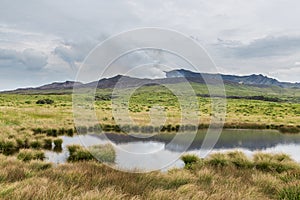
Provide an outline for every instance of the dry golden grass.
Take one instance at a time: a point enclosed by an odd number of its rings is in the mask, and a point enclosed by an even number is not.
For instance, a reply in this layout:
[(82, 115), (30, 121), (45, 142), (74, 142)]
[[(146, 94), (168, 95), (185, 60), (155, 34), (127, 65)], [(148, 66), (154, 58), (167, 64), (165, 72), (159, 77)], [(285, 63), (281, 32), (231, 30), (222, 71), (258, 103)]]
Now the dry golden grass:
[[(202, 164), (197, 162), (194, 167), (187, 169), (173, 169), (167, 172), (154, 172), (145, 174), (129, 173), (114, 170), (102, 164), (93, 161), (65, 164), (55, 167), (40, 161), (22, 162), (13, 157), (7, 157), (0, 155), (0, 198), (3, 199), (208, 199), (206, 200), (221, 199), (291, 199), (300, 195), (300, 190), (296, 188), (300, 186), (300, 173), (299, 166), (293, 169), (288, 169), (282, 173), (274, 172), (267, 172), (254, 168), (246, 168), (236, 167), (232, 161), (232, 155), (225, 154), (225, 157), (230, 159), (227, 166), (213, 166), (205, 159)], [(235, 157), (243, 157), (240, 153), (235, 153)], [(215, 159), (221, 157), (220, 156), (213, 156), (209, 159)]]

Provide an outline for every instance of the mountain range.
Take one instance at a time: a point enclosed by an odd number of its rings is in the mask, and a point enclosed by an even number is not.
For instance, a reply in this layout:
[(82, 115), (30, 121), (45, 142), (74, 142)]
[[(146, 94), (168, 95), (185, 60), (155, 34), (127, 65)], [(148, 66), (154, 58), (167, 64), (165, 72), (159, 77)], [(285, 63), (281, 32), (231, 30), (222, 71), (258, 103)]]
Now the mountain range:
[(26, 93), (30, 91), (40, 92), (49, 90), (54, 92), (59, 91), (71, 89), (75, 86), (85, 88), (94, 87), (96, 86), (103, 89), (108, 88), (112, 88), (116, 86), (125, 88), (130, 87), (135, 87), (144, 85), (165, 84), (174, 84), (187, 81), (198, 83), (215, 84), (221, 81), (220, 76), (225, 84), (246, 85), (250, 85), (258, 87), (270, 87), (274, 86), (284, 88), (300, 88), (300, 83), (281, 82), (277, 80), (260, 74), (258, 75), (254, 74), (245, 76), (218, 74), (202, 73), (198, 73), (183, 69), (174, 70), (165, 72), (166, 78), (155, 79), (137, 78), (127, 76), (119, 75), (110, 78), (106, 78), (96, 81), (84, 84), (84, 83), (72, 81), (56, 82), (38, 87), (25, 88), (21, 88), (11, 91), (4, 91), (10, 93)]

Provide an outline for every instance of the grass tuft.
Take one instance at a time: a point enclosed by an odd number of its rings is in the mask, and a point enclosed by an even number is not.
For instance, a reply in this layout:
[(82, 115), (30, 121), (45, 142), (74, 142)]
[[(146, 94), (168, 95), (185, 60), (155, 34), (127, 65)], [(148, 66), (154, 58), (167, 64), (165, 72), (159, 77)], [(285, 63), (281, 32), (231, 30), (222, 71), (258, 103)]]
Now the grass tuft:
[(17, 158), (22, 161), (23, 161), (27, 162), (25, 161), (38, 160), (43, 160), (45, 157), (45, 155), (43, 151), (27, 149), (23, 149), (25, 150), (22, 150), (18, 153)]

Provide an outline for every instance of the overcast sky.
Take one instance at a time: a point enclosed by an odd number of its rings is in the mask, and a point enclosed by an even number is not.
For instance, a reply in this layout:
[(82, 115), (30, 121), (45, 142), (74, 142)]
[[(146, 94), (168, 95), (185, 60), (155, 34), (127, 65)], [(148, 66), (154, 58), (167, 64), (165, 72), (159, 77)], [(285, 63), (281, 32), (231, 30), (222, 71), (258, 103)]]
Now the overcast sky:
[(258, 0), (195, 0), (185, 1), (153, 0), (123, 1), (89, 0), (85, 1), (73, 0), (56, 1), (52, 0), (0, 0), (0, 90), (4, 90), (30, 86), (35, 86), (56, 81), (74, 80), (78, 68), (89, 51), (98, 43), (115, 34), (135, 28), (146, 27), (159, 27), (173, 29), (191, 37), (204, 46), (215, 62), (221, 73), (242, 75), (249, 74), (263, 74), (283, 81), (300, 82), (300, 0), (274, 0), (270, 1)]

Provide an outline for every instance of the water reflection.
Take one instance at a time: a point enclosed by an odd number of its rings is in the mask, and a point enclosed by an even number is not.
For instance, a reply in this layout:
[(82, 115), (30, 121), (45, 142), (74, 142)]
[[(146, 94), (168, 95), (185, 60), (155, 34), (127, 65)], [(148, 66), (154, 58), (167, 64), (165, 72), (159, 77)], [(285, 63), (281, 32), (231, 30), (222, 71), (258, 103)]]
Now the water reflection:
[[(157, 169), (160, 163), (167, 159), (170, 160), (178, 158), (183, 149), (187, 135), (185, 134), (181, 134), (177, 136), (176, 142), (170, 143), (174, 137), (174, 134), (160, 134), (150, 138), (135, 137), (131, 135), (111, 134), (92, 134), (88, 135), (71, 137), (63, 136), (62, 152), (57, 152), (47, 151), (46, 156), (48, 160), (54, 163), (65, 163), (69, 154), (66, 147), (71, 144), (78, 144), (88, 146), (99, 144), (105, 144), (111, 141), (115, 145), (116, 155), (116, 163), (117, 167), (125, 169), (144, 169), (146, 170)], [(285, 135), (281, 134), (276, 131), (254, 130), (224, 130), (219, 139), (212, 152), (220, 152), (236, 150), (240, 150), (251, 156), (256, 151), (260, 151), (274, 153), (285, 153), (290, 155), (295, 160), (300, 162), (300, 156), (299, 152), (300, 148), (300, 135)], [(196, 136), (193, 143), (189, 147), (187, 150), (188, 153), (193, 153), (200, 155), (202, 142), (206, 133), (205, 131), (200, 131)], [(178, 160), (174, 163), (170, 163), (169, 167), (183, 167), (183, 162)], [(151, 154), (148, 158), (143, 159), (143, 154)], [(150, 153), (160, 151), (159, 154), (152, 154)], [(132, 152), (128, 158), (128, 152)]]

